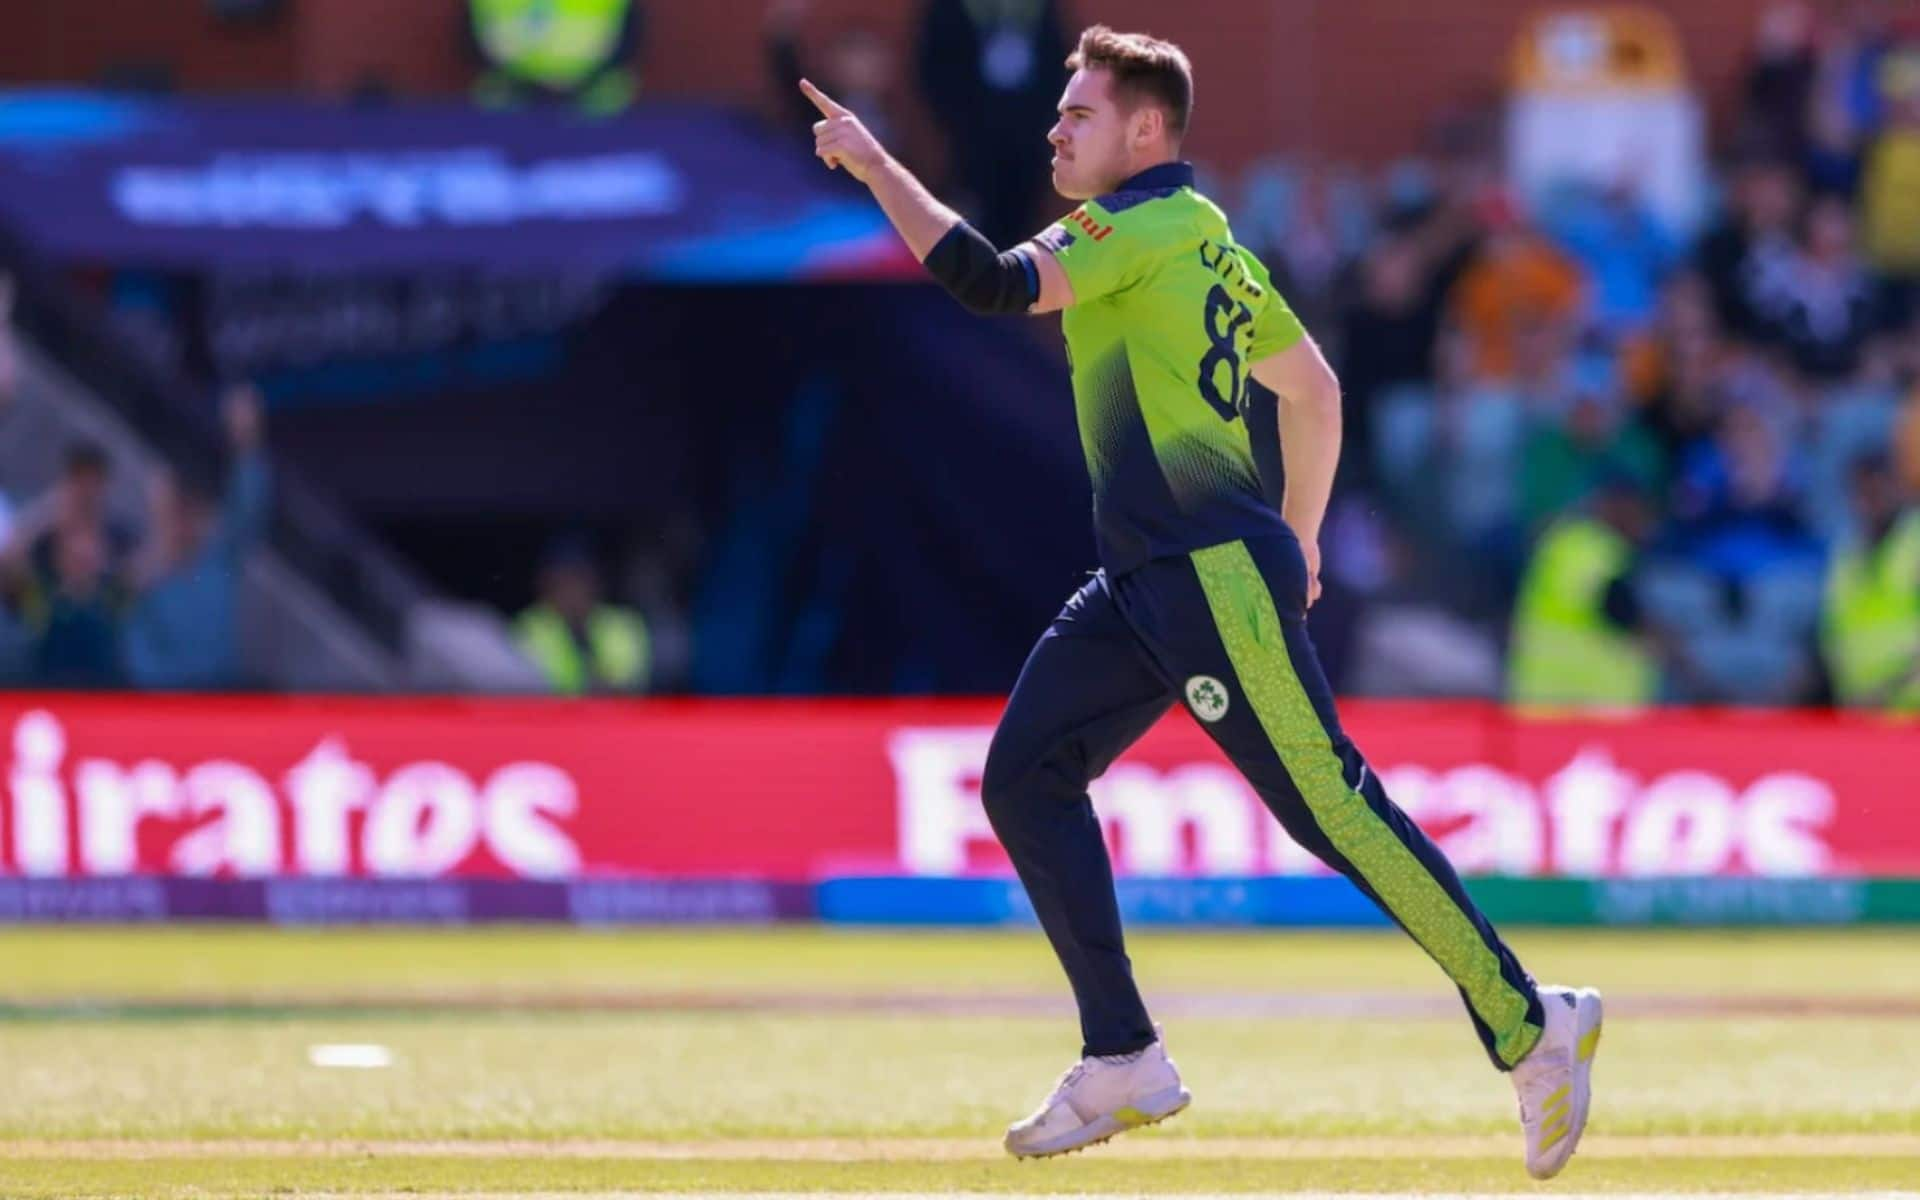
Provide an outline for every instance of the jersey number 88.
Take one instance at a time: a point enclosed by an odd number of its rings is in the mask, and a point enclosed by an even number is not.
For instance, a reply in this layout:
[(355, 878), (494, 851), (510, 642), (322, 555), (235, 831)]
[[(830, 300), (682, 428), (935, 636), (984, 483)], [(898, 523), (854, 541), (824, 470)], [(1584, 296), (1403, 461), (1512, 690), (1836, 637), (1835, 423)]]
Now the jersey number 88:
[[(1209, 347), (1198, 364), (1199, 389), (1203, 398), (1223, 420), (1234, 421), (1240, 414), (1239, 403), (1245, 389), (1245, 380), (1241, 373), (1241, 356), (1236, 344), (1239, 333), (1253, 318), (1252, 312), (1244, 303), (1234, 300), (1222, 285), (1215, 284), (1207, 294), (1204, 321)], [(1225, 392), (1220, 389), (1218, 374), (1222, 365), (1226, 368)]]

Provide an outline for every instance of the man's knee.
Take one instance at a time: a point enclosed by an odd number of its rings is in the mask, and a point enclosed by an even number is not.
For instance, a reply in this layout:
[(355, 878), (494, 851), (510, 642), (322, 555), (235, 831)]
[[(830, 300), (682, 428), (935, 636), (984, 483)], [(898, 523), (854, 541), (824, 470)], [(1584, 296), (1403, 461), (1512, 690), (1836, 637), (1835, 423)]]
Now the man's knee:
[(990, 747), (981, 779), (981, 799), (989, 820), (996, 829), (1000, 829), (1019, 803), (1022, 779), (1029, 769), (1018, 755), (1008, 748), (997, 736)]
[(981, 781), (982, 802), (991, 823), (998, 830), (1037, 803), (1050, 799), (1084, 792), (1084, 782), (1076, 787), (1072, 778), (1075, 772), (1070, 762), (1071, 756), (1063, 748), (1037, 749), (996, 737), (990, 747)]

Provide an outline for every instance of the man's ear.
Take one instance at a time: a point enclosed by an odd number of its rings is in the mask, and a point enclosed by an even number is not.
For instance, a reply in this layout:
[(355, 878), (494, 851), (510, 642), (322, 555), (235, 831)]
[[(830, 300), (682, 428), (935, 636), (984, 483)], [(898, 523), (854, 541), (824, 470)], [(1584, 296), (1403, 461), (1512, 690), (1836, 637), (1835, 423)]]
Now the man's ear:
[(1153, 105), (1143, 105), (1133, 114), (1134, 138), (1136, 145), (1143, 146), (1151, 143), (1164, 134), (1166, 122), (1164, 111)]

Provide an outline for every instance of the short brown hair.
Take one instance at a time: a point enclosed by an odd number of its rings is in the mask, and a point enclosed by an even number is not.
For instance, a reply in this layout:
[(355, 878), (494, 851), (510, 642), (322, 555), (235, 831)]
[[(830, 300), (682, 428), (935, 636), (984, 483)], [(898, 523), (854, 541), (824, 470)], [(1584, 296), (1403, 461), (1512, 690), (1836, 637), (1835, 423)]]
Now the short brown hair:
[(1157, 105), (1165, 111), (1170, 132), (1176, 141), (1186, 134), (1193, 102), (1192, 67), (1185, 53), (1174, 43), (1143, 33), (1119, 33), (1104, 24), (1087, 27), (1065, 65), (1071, 70), (1104, 69), (1111, 73), (1116, 96), (1130, 108), (1144, 102)]

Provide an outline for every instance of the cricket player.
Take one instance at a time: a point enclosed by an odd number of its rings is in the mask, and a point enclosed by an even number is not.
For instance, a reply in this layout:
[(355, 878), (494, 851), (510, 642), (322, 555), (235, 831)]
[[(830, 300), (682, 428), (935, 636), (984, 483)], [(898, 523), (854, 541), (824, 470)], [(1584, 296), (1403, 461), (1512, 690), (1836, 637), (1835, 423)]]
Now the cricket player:
[[(1059, 1155), (1176, 1114), (1191, 1100), (1131, 977), (1103, 835), (1086, 788), (1176, 701), (1184, 702), (1294, 839), (1351, 880), (1426, 951), (1457, 986), (1487, 1054), (1518, 1088), (1529, 1172), (1551, 1178), (1572, 1155), (1588, 1118), (1591, 1068), (1603, 1017), (1598, 992), (1537, 985), (1471, 901), (1442, 853), (1393, 802), (1341, 726), (1304, 623), (1319, 590), (1317, 540), (1340, 452), (1341, 414), (1337, 380), (1259, 261), (1235, 243), (1221, 210), (1193, 189), (1193, 167), (1178, 158), (1193, 102), (1191, 67), (1182, 50), (1165, 40), (1093, 26), (1080, 37), (1050, 139), (1054, 188), (1079, 207), (1032, 240), (1002, 251), (934, 197), (878, 143), (857, 117), (804, 80), (800, 85), (824, 116), (814, 127), (818, 157), (864, 182), (917, 258), (964, 305), (978, 314), (1062, 313), (1078, 421), (1094, 491), (1094, 519), (1101, 570), (1070, 599), (1024, 663), (991, 746), (982, 784), (984, 805), (1069, 979), (1080, 1010), (1083, 1053), (1036, 1112), (1009, 1127), (1005, 1144), (1016, 1157)], [(1246, 421), (1250, 377), (1278, 395), (1284, 489), (1278, 512), (1264, 497)]]

